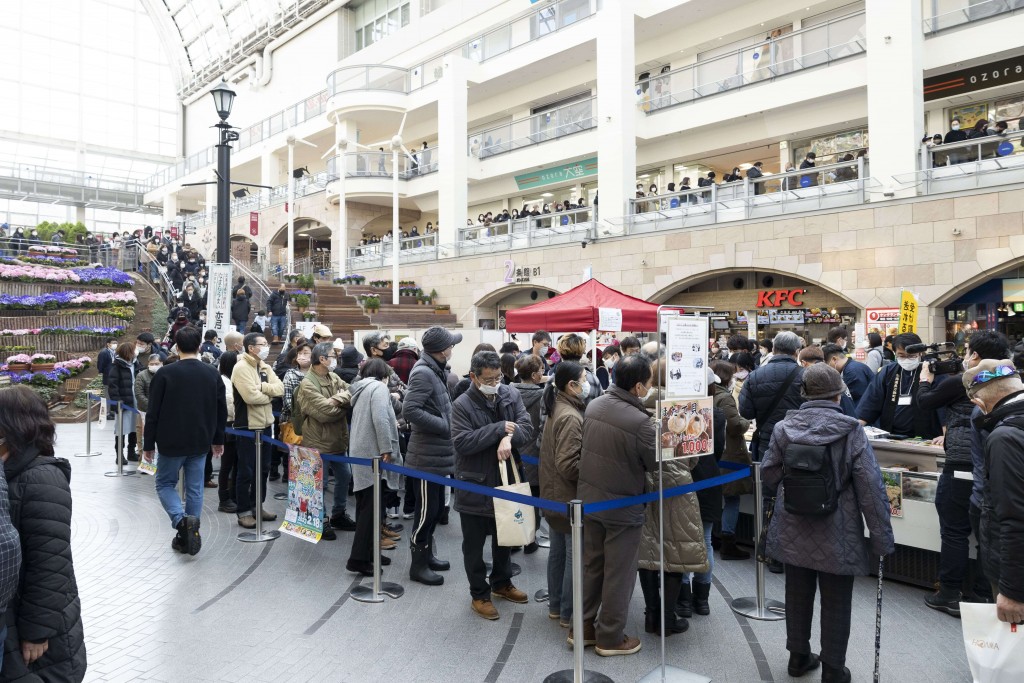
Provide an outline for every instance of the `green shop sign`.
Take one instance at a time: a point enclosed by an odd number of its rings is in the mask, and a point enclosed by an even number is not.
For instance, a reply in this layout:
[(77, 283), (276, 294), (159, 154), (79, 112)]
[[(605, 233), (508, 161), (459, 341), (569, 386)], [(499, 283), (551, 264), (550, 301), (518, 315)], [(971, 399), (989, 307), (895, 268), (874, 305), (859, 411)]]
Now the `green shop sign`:
[(598, 167), (598, 157), (594, 157), (541, 170), (535, 172), (514, 176), (519, 190), (523, 190), (560, 182), (596, 175)]

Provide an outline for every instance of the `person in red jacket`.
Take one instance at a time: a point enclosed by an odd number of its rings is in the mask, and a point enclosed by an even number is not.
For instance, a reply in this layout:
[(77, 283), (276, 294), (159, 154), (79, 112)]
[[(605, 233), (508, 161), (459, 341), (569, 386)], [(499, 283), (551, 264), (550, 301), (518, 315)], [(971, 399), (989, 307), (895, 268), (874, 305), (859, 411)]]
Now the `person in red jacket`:
[(395, 354), (388, 362), (403, 384), (408, 384), (409, 374), (420, 356), (420, 349), (418, 344), (413, 337), (406, 337), (399, 341), (397, 350)]

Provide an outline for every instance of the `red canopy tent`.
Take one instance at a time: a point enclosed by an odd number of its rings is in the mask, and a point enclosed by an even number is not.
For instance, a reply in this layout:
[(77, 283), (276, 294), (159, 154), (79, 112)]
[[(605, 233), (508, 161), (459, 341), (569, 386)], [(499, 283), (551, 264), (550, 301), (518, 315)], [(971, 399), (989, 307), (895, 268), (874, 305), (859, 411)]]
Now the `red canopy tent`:
[(507, 332), (524, 333), (540, 330), (574, 331), (613, 331), (599, 329), (600, 308), (622, 310), (622, 331), (653, 332), (658, 330), (657, 310), (659, 305), (629, 296), (608, 287), (595, 279), (590, 280), (562, 294), (537, 304), (507, 312), (505, 325)]

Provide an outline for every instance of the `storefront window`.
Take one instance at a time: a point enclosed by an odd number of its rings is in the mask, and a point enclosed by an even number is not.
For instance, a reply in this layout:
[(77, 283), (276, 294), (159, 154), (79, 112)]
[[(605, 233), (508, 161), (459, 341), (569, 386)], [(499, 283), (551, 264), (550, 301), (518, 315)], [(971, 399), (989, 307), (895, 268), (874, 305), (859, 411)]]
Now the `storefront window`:
[(797, 141), (791, 144), (793, 152), (792, 162), (797, 166), (812, 150), (816, 155), (816, 165), (820, 166), (838, 162), (841, 155), (850, 154), (855, 156), (860, 150), (869, 148), (869, 137), (867, 127), (838, 133), (833, 133), (806, 140)]

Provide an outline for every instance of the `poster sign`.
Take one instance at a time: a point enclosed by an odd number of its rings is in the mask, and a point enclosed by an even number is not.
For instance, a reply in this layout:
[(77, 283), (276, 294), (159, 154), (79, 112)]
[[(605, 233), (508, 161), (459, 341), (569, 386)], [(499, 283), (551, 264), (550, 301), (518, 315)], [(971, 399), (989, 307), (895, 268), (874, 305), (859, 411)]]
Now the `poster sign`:
[(865, 328), (865, 323), (859, 322), (855, 323), (855, 327), (853, 344), (855, 349), (854, 354), (855, 360), (862, 362), (866, 360), (867, 353), (864, 347), (867, 339)]
[(663, 460), (685, 457), (694, 457), (714, 453), (713, 432), (713, 397), (705, 397), (682, 400), (667, 400), (659, 402), (659, 418), (661, 422), (661, 444), (660, 453)]
[(758, 323), (756, 311), (745, 311), (744, 315), (746, 319), (748, 339), (755, 340), (757, 339), (757, 323)]
[(667, 361), (666, 398), (701, 397), (707, 396), (707, 373), (706, 366), (708, 353), (709, 330), (707, 317), (684, 316), (667, 319), (666, 352)]
[(868, 331), (876, 331), (884, 337), (888, 334), (895, 333), (900, 317), (900, 308), (868, 308), (866, 311), (867, 318), (866, 325)]
[(891, 516), (902, 518), (903, 514), (902, 504), (903, 500), (903, 476), (901, 471), (884, 470), (883, 468), (882, 473), (883, 482), (886, 490), (887, 497), (891, 510)]
[(215, 330), (219, 338), (223, 340), (228, 333), (232, 330), (230, 308), (232, 297), (232, 264), (214, 263), (209, 265), (209, 281), (207, 305), (207, 325), (206, 330)]
[(519, 190), (523, 190), (555, 183), (574, 180), (595, 175), (598, 171), (598, 157), (592, 157), (582, 160), (568, 163), (553, 167), (544, 168), (538, 171), (514, 176)]
[(311, 321), (304, 321), (302, 322), (295, 322), (294, 327), (300, 331), (307, 339), (312, 340), (314, 329), (318, 323)]
[(288, 505), (280, 531), (312, 543), (317, 543), (322, 536), (324, 521), (323, 496), (323, 462), (317, 450), (293, 445), (290, 450)]
[(601, 307), (599, 310), (599, 321), (597, 329), (600, 331), (622, 331), (622, 310), (618, 308), (605, 308)]
[(805, 320), (805, 311), (802, 309), (769, 309), (769, 324), (804, 324)]
[(250, 212), (249, 229), (251, 236), (258, 236), (259, 230), (259, 212)]
[(918, 310), (916, 298), (910, 290), (903, 290), (901, 297), (899, 328), (899, 333), (916, 333), (918, 321)]

